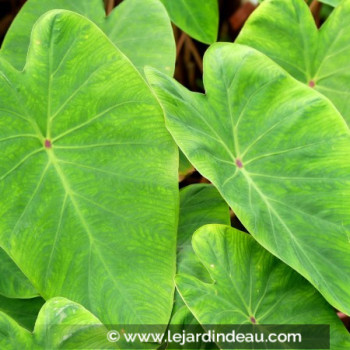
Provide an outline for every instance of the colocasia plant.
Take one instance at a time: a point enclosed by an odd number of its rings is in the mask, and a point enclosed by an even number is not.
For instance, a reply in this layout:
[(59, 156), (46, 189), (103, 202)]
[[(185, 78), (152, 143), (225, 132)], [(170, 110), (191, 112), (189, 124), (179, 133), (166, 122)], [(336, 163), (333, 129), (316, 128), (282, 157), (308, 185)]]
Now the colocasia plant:
[[(208, 332), (208, 325), (329, 325), (330, 344), (322, 349), (350, 350), (350, 336), (336, 313), (350, 314), (350, 0), (323, 2), (335, 8), (319, 29), (305, 0), (264, 0), (245, 23), (235, 43), (215, 43), (218, 34), (219, 8), (216, 0), (124, 0), (106, 15), (103, 0), (28, 0), (13, 22), (3, 41), (0, 58), (0, 348), (5, 350), (106, 349), (127, 349), (133, 346), (120, 339), (128, 329), (152, 324), (162, 335), (169, 328), (181, 325), (182, 332), (193, 326)], [(204, 56), (203, 79), (205, 93), (192, 92), (174, 79), (176, 48), (171, 21), (186, 34), (209, 46)], [(210, 182), (179, 186), (179, 169), (193, 168)], [(238, 344), (196, 343), (196, 349), (237, 349)], [(133, 347), (143, 349), (175, 348), (164, 340), (158, 344), (149, 340)], [(231, 228), (232, 217), (242, 225)], [(109, 332), (117, 327), (124, 330), (118, 334)], [(322, 348), (314, 342), (307, 349)]]

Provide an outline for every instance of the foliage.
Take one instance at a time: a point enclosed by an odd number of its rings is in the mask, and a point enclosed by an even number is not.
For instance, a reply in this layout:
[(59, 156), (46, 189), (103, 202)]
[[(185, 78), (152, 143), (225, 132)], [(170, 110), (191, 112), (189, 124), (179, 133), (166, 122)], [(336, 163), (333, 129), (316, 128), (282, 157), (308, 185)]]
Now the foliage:
[(211, 44), (216, 41), (218, 32), (219, 17), (218, 12), (218, 0), (204, 0), (206, 1), (198, 0), (160, 0), (165, 6), (173, 22), (180, 28), (194, 38), (204, 43)]
[(148, 70), (148, 78), (164, 108), (167, 126), (179, 146), (194, 166), (215, 185), (247, 229), (261, 244), (304, 276), (316, 286), (329, 302), (346, 313), (350, 313), (350, 296), (347, 289), (350, 284), (350, 250), (348, 226), (350, 222), (348, 212), (350, 193), (350, 166), (346, 156), (350, 153), (350, 136), (348, 127), (335, 108), (325, 98), (294, 80), (268, 58), (255, 50), (235, 44), (215, 44), (207, 51), (204, 61), (204, 79), (207, 95), (190, 92), (170, 78), (152, 69)]
[[(125, 343), (107, 342), (106, 334), (113, 325), (127, 329), (135, 325), (159, 325), (161, 334), (171, 326), (188, 331), (193, 325), (205, 331), (208, 324), (329, 324), (331, 329), (331, 350), (349, 350), (350, 337), (333, 308), (350, 315), (350, 166), (348, 159), (350, 153), (349, 60), (349, 34), (350, 0), (323, 2), (336, 7), (319, 30), (304, 0), (264, 0), (247, 21), (235, 43), (215, 43), (204, 55), (204, 93), (192, 92), (172, 78), (175, 69), (176, 39), (178, 55), (184, 42), (190, 43), (201, 72), (201, 45), (176, 29), (174, 37), (171, 21), (194, 39), (210, 45), (218, 38), (219, 17), (218, 0), (125, 0), (106, 14), (103, 0), (28, 0), (14, 21), (4, 40), (0, 54), (0, 348), (7, 350), (103, 349), (128, 348)], [(222, 348), (222, 343), (213, 344), (199, 343), (197, 349)], [(156, 349), (159, 345), (151, 342), (135, 348)], [(246, 234), (229, 225), (244, 228)]]
[[(93, 23), (79, 15), (61, 10), (50, 12), (39, 20), (34, 28), (26, 65), (22, 72), (15, 70), (3, 59), (1, 63), (1, 157), (1, 193), (7, 200), (0, 203), (1, 223), (0, 243), (45, 299), (57, 296), (65, 296), (86, 306), (105, 322), (166, 323), (171, 311), (175, 252), (177, 199), (177, 154), (174, 144), (166, 132), (159, 106), (140, 75), (130, 63), (96, 27)], [(151, 279), (158, 275), (156, 290)], [(129, 283), (130, 279), (141, 288), (136, 289)], [(148, 308), (144, 302), (145, 294), (149, 303)]]
[[(133, 63), (142, 74), (144, 64), (148, 64), (172, 76), (174, 70), (175, 56), (175, 46), (171, 26), (166, 11), (158, 0), (125, 0), (106, 17), (102, 0), (52, 0), (48, 1), (36, 0), (28, 0), (17, 16), (3, 43), (1, 55), (17, 68), (22, 69), (26, 60), (31, 31), (31, 29), (40, 16), (50, 10), (57, 9), (64, 9), (76, 12), (87, 17), (101, 28), (109, 38)], [(143, 16), (147, 11), (148, 17)], [(139, 32), (142, 27), (142, 33)]]
[(36, 323), (35, 328), (32, 334), (15, 322), (5, 314), (0, 312), (0, 326), (4, 333), (0, 339), (1, 349), (16, 350), (20, 348), (24, 350), (39, 349), (82, 349), (86, 348), (115, 349), (114, 344), (108, 344), (105, 337), (101, 337), (102, 332), (104, 335), (107, 331), (98, 319), (80, 305), (72, 302), (64, 298), (53, 298), (44, 305), (40, 311)]
[[(209, 283), (184, 272), (177, 277), (176, 281), (179, 291), (192, 312), (201, 324), (245, 324), (249, 323), (264, 324), (331, 324), (331, 349), (344, 349), (350, 347), (350, 338), (331, 308), (310, 284), (294, 271), (261, 247), (252, 237), (244, 233), (223, 225), (206, 225), (199, 229), (193, 236), (193, 248), (197, 256), (211, 276), (211, 282)], [(311, 311), (317, 309), (317, 316)]]
[(320, 0), (320, 2), (321, 2), (328, 5), (335, 7), (339, 5), (340, 4), (342, 0)]
[[(177, 244), (177, 269), (178, 273), (189, 273), (203, 279), (209, 279), (209, 275), (195, 255), (192, 248), (191, 241), (193, 232), (202, 226), (208, 224), (224, 224), (228, 225), (230, 222), (228, 207), (218, 192), (213, 186), (206, 184), (196, 184), (183, 188), (180, 192), (180, 211)], [(172, 319), (172, 323), (182, 323), (185, 319), (188, 323), (191, 315), (178, 294), (176, 293)]]
[(0, 279), (0, 295), (10, 298), (32, 298), (38, 296), (38, 292), (36, 290), (18, 267), (2, 248), (0, 248), (0, 276), (6, 276), (6, 278)]
[(0, 311), (9, 316), (13, 319), (20, 325), (30, 331), (32, 331), (39, 311), (45, 301), (39, 297), (29, 299), (9, 298), (4, 297), (0, 295)]
[[(308, 7), (303, 0), (278, 1), (277, 0), (265, 1), (249, 19), (235, 42), (248, 45), (264, 53), (275, 61), (295, 78), (315, 89), (329, 98), (350, 125), (350, 108), (347, 98), (350, 94), (347, 82), (349, 78), (350, 63), (349, 62), (350, 48), (347, 35), (343, 34), (350, 31), (350, 22), (342, 19), (350, 17), (350, 0), (344, 0), (332, 13), (322, 27), (318, 30)], [(276, 16), (280, 17), (279, 22), (275, 21)]]

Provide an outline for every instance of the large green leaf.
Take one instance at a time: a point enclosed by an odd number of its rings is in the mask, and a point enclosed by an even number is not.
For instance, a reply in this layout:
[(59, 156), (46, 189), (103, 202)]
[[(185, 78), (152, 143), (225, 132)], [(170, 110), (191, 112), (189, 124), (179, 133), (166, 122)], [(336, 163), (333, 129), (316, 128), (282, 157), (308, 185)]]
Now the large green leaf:
[(44, 303), (43, 299), (39, 297), (30, 299), (12, 299), (0, 296), (0, 311), (8, 315), (14, 319), (19, 324), (23, 327), (29, 330), (33, 330), (36, 319), (40, 309)]
[(131, 61), (142, 73), (144, 65), (150, 65), (170, 75), (174, 73), (175, 61), (175, 43), (169, 18), (166, 11), (159, 0), (125, 0), (106, 17), (103, 0), (28, 0), (16, 17), (4, 40), (1, 52), (16, 68), (22, 69), (26, 58), (32, 27), (41, 15), (50, 10), (57, 9), (65, 9), (80, 13), (96, 23)]
[(248, 20), (236, 41), (238, 43), (248, 45), (264, 53), (275, 61), (297, 79), (322, 93), (334, 103), (350, 126), (350, 105), (348, 101), (350, 94), (350, 47), (349, 43), (350, 21), (350, 0), (344, 0), (333, 12), (319, 31), (309, 9), (304, 0), (292, 0), (288, 1), (272, 0), (265, 0)]
[(170, 317), (175, 269), (178, 194), (177, 163), (177, 149), (166, 130), (161, 108), (138, 72), (94, 24), (80, 15), (67, 11), (53, 11), (41, 18), (34, 28), (25, 69), (19, 72), (4, 60), (0, 62), (0, 191), (0, 243), (45, 299), (60, 295), (81, 303), (106, 323), (166, 323)]
[(182, 150), (196, 168), (217, 187), (243, 224), (263, 246), (299, 272), (315, 285), (330, 303), (350, 315), (350, 234), (349, 229), (350, 215), (350, 139), (349, 130), (342, 117), (327, 99), (292, 78), (267, 57), (253, 49), (235, 44), (220, 43), (212, 46), (204, 57), (204, 79), (207, 95), (190, 92), (175, 81), (159, 72), (148, 70), (148, 77), (165, 110), (167, 126)]
[(80, 305), (63, 298), (58, 297), (52, 299), (45, 303), (39, 313), (33, 333), (28, 332), (8, 316), (0, 312), (0, 341), (1, 349), (12, 350), (45, 350), (68, 349), (112, 349), (116, 348), (116, 344), (108, 343), (106, 338), (107, 330), (96, 317)]
[(18, 267), (12, 260), (4, 250), (0, 247), (0, 295), (4, 296), (8, 298), (32, 298), (39, 295), (38, 293), (29, 281)]
[(206, 1), (198, 0), (160, 0), (165, 6), (173, 22), (181, 29), (197, 40), (209, 44), (213, 43), (217, 40), (219, 19), (218, 0), (204, 0)]
[(201, 324), (247, 324), (251, 323), (262, 324), (329, 324), (331, 328), (331, 349), (348, 349), (350, 345), (350, 337), (332, 308), (311, 285), (298, 274), (264, 249), (249, 235), (232, 228), (221, 225), (208, 225), (199, 229), (193, 236), (193, 247), (196, 254), (210, 274), (212, 279), (212, 283), (207, 283), (193, 276), (184, 274), (176, 277), (176, 284), (184, 300)]

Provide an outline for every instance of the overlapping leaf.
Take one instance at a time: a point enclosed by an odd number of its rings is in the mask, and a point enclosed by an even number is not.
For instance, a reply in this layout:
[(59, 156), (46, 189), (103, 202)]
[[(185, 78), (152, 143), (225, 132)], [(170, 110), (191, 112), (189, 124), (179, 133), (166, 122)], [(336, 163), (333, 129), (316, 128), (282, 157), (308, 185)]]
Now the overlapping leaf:
[(298, 274), (264, 249), (249, 235), (229, 227), (221, 225), (208, 225), (199, 229), (193, 236), (193, 247), (196, 254), (212, 277), (212, 283), (204, 282), (196, 277), (186, 274), (177, 276), (176, 281), (179, 291), (192, 312), (202, 324), (247, 324), (251, 323), (276, 325), (301, 324), (329, 324), (331, 328), (331, 349), (347, 349), (350, 345), (350, 338), (341, 322), (332, 308), (311, 285)]
[[(200, 262), (194, 253), (192, 248), (191, 241), (193, 233), (200, 227), (206, 224), (230, 224), (230, 219), (228, 207), (219, 193), (212, 185), (204, 184), (198, 184), (184, 187), (180, 192), (180, 210), (178, 234), (178, 239), (177, 269), (178, 273), (190, 273), (202, 279), (209, 279), (209, 275)], [(174, 323), (182, 323), (186, 318), (188, 324), (191, 317), (190, 313), (186, 312), (187, 308), (183, 303), (181, 299), (176, 295), (172, 321)]]
[(350, 46), (349, 41), (350, 23), (347, 19), (350, 15), (350, 0), (344, 0), (336, 8), (323, 25), (319, 31), (308, 7), (304, 0), (281, 1), (277, 0), (265, 0), (248, 20), (236, 41), (238, 43), (248, 45), (264, 53), (275, 61), (297, 79), (322, 93), (330, 99), (338, 109), (350, 126), (350, 105), (348, 101), (350, 94)]
[(20, 325), (25, 328), (29, 330), (33, 330), (36, 319), (40, 309), (44, 303), (44, 301), (42, 298), (38, 297), (30, 299), (12, 299), (0, 296), (0, 311), (4, 313), (12, 318)]
[(96, 317), (80, 305), (63, 298), (54, 298), (45, 303), (40, 311), (33, 334), (23, 328), (8, 316), (0, 312), (0, 326), (2, 331), (0, 335), (0, 345), (2, 349), (11, 350), (34, 350), (80, 349), (115, 349), (118, 347), (113, 343), (108, 343), (106, 336), (107, 330)]
[(192, 165), (184, 155), (181, 151), (179, 154), (179, 181), (181, 181), (188, 175), (194, 172), (195, 169), (194, 169)]
[(38, 293), (29, 281), (18, 267), (1, 247), (0, 250), (0, 295), (4, 296), (8, 298), (32, 298), (39, 295)]
[(67, 11), (53, 11), (41, 18), (33, 30), (29, 52), (24, 70), (19, 72), (4, 60), (0, 60), (0, 194), (0, 243), (45, 299), (57, 296), (67, 297), (82, 304), (106, 323), (166, 323), (170, 317), (175, 267), (176, 233), (178, 192), (177, 187), (177, 150), (165, 128), (162, 113), (159, 105), (139, 73), (94, 24), (80, 15)]
[(173, 80), (154, 70), (148, 70), (148, 78), (165, 110), (167, 126), (182, 150), (196, 168), (217, 187), (243, 224), (263, 246), (303, 275), (317, 287), (330, 303), (344, 312), (350, 314), (350, 231), (350, 165), (349, 161), (350, 147), (349, 129), (337, 111), (327, 99), (292, 78), (267, 57), (253, 49), (235, 44), (215, 44), (208, 51), (204, 60), (204, 79), (206, 95), (190, 92)]
[[(335, 7), (339, 5), (342, 0), (319, 0), (320, 3), (323, 3), (330, 6)], [(267, 1), (265, 0), (258, 0), (259, 2), (260, 3), (264, 1)]]
[(150, 65), (170, 75), (174, 73), (175, 59), (175, 43), (169, 18), (166, 11), (159, 0), (125, 0), (106, 17), (103, 0), (29, 0), (25, 4), (13, 23), (5, 38), (1, 51), (2, 55), (18, 69), (22, 69), (26, 58), (32, 27), (41, 15), (50, 10), (57, 9), (64, 9), (74, 11), (87, 17), (98, 25), (118, 47), (133, 63), (142, 73), (144, 65)]
[[(210, 281), (210, 276), (198, 258), (193, 251), (191, 241), (193, 233), (200, 227), (206, 224), (214, 223), (219, 224), (230, 224), (229, 210), (227, 205), (214, 186), (206, 184), (195, 184), (183, 188), (180, 192), (180, 208), (178, 236), (177, 272), (191, 274), (202, 280)], [(172, 328), (175, 325), (181, 325), (180, 333), (184, 328), (189, 332), (193, 332), (192, 325), (198, 325), (198, 322), (184, 303), (177, 291), (176, 291), (173, 312), (170, 323)], [(213, 349), (213, 343), (203, 343), (197, 349)], [(175, 327), (171, 331), (176, 332)]]
[(343, 0), (320, 0), (320, 2), (334, 7), (338, 6), (341, 2)]
[(230, 224), (230, 219), (228, 207), (223, 199), (214, 186), (206, 184), (195, 184), (183, 188), (180, 192), (180, 211), (178, 233), (178, 240), (177, 244), (178, 248), (178, 273), (188, 272), (202, 278), (207, 274), (193, 252), (191, 241), (193, 233), (200, 227), (206, 224)]
[(180, 28), (194, 38), (205, 43), (210, 44), (216, 41), (218, 32), (219, 17), (218, 4), (218, 0), (208, 0), (204, 1), (200, 0), (160, 0), (165, 6), (173, 22)]

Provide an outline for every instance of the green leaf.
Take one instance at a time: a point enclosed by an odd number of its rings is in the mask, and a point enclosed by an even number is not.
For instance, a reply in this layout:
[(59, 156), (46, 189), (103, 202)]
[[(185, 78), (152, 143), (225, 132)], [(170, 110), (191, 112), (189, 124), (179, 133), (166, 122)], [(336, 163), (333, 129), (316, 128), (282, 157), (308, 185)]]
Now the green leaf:
[[(321, 3), (323, 3), (328, 5), (334, 7), (338, 6), (341, 2), (343, 0), (317, 0)], [(267, 0), (258, 0), (260, 4), (261, 3)], [(311, 1), (307, 1), (305, 2), (310, 4)]]
[(0, 60), (0, 194), (0, 243), (45, 299), (60, 295), (82, 304), (106, 323), (153, 323), (166, 324), (171, 312), (174, 283), (178, 202), (177, 149), (165, 127), (161, 108), (140, 74), (95, 25), (84, 17), (69, 11), (53, 11), (42, 17), (34, 28), (25, 69), (19, 72), (4, 60)]
[(265, 250), (249, 235), (227, 226), (219, 225), (205, 225), (194, 234), (192, 242), (195, 253), (210, 274), (212, 279), (211, 283), (204, 282), (195, 276), (183, 274), (176, 277), (176, 283), (181, 295), (192, 312), (201, 324), (247, 324), (251, 323), (264, 324), (329, 324), (331, 328), (331, 349), (347, 349), (350, 344), (350, 337), (333, 309), (307, 281), (289, 267)]
[(198, 171), (215, 185), (248, 231), (267, 249), (307, 278), (325, 297), (331, 304), (350, 315), (350, 214), (350, 164), (348, 160), (350, 152), (349, 130), (343, 119), (327, 99), (292, 78), (267, 57), (253, 49), (235, 44), (222, 44), (214, 44), (207, 52), (204, 59), (204, 79), (207, 95), (190, 92), (175, 81), (159, 72), (148, 70), (148, 77), (165, 111), (167, 126), (179, 146)]
[(34, 326), (36, 320), (40, 309), (44, 303), (43, 299), (39, 297), (31, 299), (12, 299), (0, 296), (0, 311), (6, 314), (11, 317), (20, 325), (25, 328), (29, 330), (33, 330)]
[(57, 9), (64, 9), (74, 11), (87, 17), (96, 24), (107, 34), (110, 39), (133, 63), (143, 74), (143, 66), (150, 65), (170, 75), (174, 73), (176, 49), (170, 21), (166, 11), (159, 0), (125, 0), (106, 17), (103, 0), (51, 0), (47, 1), (37, 0), (28, 0), (16, 17), (4, 40), (1, 52), (4, 57), (18, 69), (22, 69), (24, 65), (28, 48), (32, 27), (41, 15), (50, 10)]
[(218, 0), (204, 0), (206, 1), (198, 0), (160, 0), (165, 6), (172, 21), (181, 29), (195, 39), (207, 44), (211, 44), (217, 40), (219, 20)]
[[(200, 227), (206, 224), (230, 224), (230, 217), (228, 207), (223, 199), (214, 186), (207, 184), (195, 184), (183, 188), (180, 192), (180, 211), (178, 232), (177, 253), (177, 273), (189, 273), (203, 279), (209, 279), (209, 275), (195, 255), (192, 248), (191, 239), (194, 232)], [(177, 312), (178, 309), (184, 306), (181, 298), (175, 297), (175, 307), (173, 311)], [(176, 315), (172, 316), (178, 321), (180, 317)]]
[(35, 349), (48, 349), (52, 350), (59, 349), (107, 349), (116, 348), (115, 344), (108, 344), (106, 336), (108, 330), (102, 325), (101, 321), (80, 305), (64, 298), (58, 297), (49, 300), (43, 307), (38, 315), (33, 334), (33, 340)]
[(319, 0), (319, 2), (335, 7), (339, 5), (342, 1), (345, 1), (343, 0)]
[(96, 317), (80, 305), (64, 298), (58, 297), (49, 300), (41, 309), (36, 322), (33, 334), (21, 327), (13, 320), (8, 316), (0, 312), (0, 327), (2, 331), (0, 334), (0, 341), (1, 349), (12, 350), (19, 350), (17, 349), (29, 350), (33, 349), (37, 350), (76, 349), (112, 349), (116, 348), (114, 344), (107, 342), (107, 330)]
[(346, 20), (350, 15), (350, 0), (344, 0), (332, 13), (319, 31), (309, 9), (304, 0), (281, 1), (277, 0), (266, 0), (252, 15), (245, 25), (236, 41), (237, 43), (250, 46), (265, 54), (275, 61), (297, 79), (315, 89), (330, 99), (350, 126), (350, 105), (348, 101), (350, 94), (350, 63), (349, 59), (350, 53), (349, 37), (350, 21)]
[(181, 151), (179, 153), (179, 180), (181, 181), (188, 175), (194, 172), (195, 169), (194, 169), (192, 165)]
[(0, 248), (0, 295), (4, 296), (8, 298), (32, 298), (39, 295), (33, 286), (19, 268), (2, 248)]
[(230, 221), (229, 208), (214, 186), (207, 184), (195, 184), (183, 188), (180, 192), (180, 211), (178, 233), (178, 240), (177, 244), (178, 253), (177, 257), (178, 261), (178, 272), (181, 273), (185, 272), (190, 273), (202, 278), (208, 274), (202, 266), (194, 254), (191, 243), (193, 233), (200, 227), (206, 224), (224, 224), (229, 225)]
[[(193, 233), (200, 227), (206, 224), (230, 224), (229, 208), (214, 186), (207, 184), (195, 184), (183, 188), (180, 192), (180, 210), (178, 236), (177, 273), (187, 273), (195, 276), (200, 279), (210, 281), (210, 276), (200, 261), (194, 253), (191, 242)], [(173, 312), (171, 320), (171, 325), (183, 325), (184, 329), (189, 325), (198, 324), (197, 321), (184, 303), (178, 292), (176, 292)], [(201, 349), (212, 348), (212, 344), (202, 343)]]
[(0, 337), (0, 345), (1, 349), (12, 350), (19, 350), (17, 349), (26, 350), (30, 350), (33, 348), (33, 344), (31, 336), (31, 333), (27, 330), (23, 328), (10, 317), (4, 313), (0, 311), (0, 330), (1, 328)]

